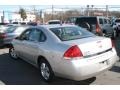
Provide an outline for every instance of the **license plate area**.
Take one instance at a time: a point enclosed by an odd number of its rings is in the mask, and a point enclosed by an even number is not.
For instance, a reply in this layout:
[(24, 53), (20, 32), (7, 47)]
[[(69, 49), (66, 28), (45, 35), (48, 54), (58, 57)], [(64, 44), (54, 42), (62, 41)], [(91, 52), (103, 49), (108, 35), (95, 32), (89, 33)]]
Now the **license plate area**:
[(109, 59), (104, 61), (103, 61), (98, 64), (105, 66), (103, 65), (109, 65), (110, 64)]

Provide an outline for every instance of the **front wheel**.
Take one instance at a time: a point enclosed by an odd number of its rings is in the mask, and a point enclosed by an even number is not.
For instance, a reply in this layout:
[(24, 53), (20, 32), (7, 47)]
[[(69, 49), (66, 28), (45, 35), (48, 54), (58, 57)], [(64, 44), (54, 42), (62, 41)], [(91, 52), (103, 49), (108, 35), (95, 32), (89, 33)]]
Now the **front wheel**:
[(14, 59), (18, 59), (18, 57), (14, 49), (14, 47), (10, 47), (9, 49), (9, 53), (10, 57), (12, 57)]
[(42, 58), (39, 63), (40, 74), (42, 78), (44, 81), (48, 82), (52, 81), (52, 80), (54, 76), (54, 74), (50, 65), (46, 60)]

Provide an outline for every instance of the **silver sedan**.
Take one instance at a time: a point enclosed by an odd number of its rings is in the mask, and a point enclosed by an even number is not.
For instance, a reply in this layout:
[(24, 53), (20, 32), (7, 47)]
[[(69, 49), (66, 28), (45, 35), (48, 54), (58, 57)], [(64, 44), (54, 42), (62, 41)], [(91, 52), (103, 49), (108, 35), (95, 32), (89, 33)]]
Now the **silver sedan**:
[(2, 46), (7, 44), (11, 44), (12, 40), (18, 36), (25, 30), (27, 26), (19, 26), (15, 25), (17, 26), (10, 26), (5, 30), (3, 31), (5, 32), (0, 33), (0, 45)]
[(74, 25), (40, 25), (42, 26), (38, 26), (28, 27), (20, 36), (13, 40), (12, 45), (9, 50), (9, 53), (12, 58), (16, 59), (19, 57), (25, 60), (38, 68), (39, 68), (42, 79), (46, 81), (51, 81), (54, 77), (55, 76), (63, 77), (69, 79), (75, 80), (77, 81), (87, 79), (95, 76), (98, 74), (111, 68), (119, 58), (118, 57), (115, 50), (114, 43), (108, 38), (95, 36), (95, 35), (91, 33), (86, 30)]

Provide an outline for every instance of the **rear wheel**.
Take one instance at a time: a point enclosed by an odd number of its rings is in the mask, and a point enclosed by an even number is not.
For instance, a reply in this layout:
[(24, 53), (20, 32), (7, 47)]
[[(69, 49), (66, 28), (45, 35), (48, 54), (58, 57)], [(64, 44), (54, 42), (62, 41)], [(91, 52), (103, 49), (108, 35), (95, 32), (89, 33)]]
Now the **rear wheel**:
[(106, 33), (104, 31), (103, 36), (104, 37), (106, 37)]
[(40, 74), (41, 76), (44, 81), (48, 82), (52, 81), (52, 80), (54, 76), (54, 74), (50, 65), (47, 61), (47, 59), (46, 61), (43, 57), (42, 60), (41, 58), (39, 64)]
[(14, 49), (14, 47), (10, 47), (9, 49), (9, 53), (10, 57), (12, 57), (14, 59), (18, 59), (18, 57)]
[(116, 37), (116, 30), (113, 31), (112, 39), (115, 39)]

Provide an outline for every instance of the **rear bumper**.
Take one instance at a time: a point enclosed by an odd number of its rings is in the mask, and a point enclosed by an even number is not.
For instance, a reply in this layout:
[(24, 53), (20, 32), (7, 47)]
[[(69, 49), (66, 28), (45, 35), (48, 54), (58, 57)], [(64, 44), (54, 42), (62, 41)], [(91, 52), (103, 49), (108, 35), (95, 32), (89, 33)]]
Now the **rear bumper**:
[(0, 40), (0, 46), (3, 46), (4, 45), (4, 41), (2, 40)]
[(62, 77), (78, 81), (80, 80), (84, 80), (95, 76), (98, 75), (98, 74), (103, 72), (109, 69), (115, 64), (118, 59), (119, 61), (119, 58), (116, 54), (117, 53), (112, 54), (111, 56), (107, 56), (105, 59), (105, 57), (101, 57), (101, 56), (97, 58), (84, 60), (79, 60), (65, 61), (58, 66), (60, 66), (59, 69), (60, 67), (59, 71), (57, 71), (56, 75)]
[(11, 44), (12, 40), (13, 39), (3, 39), (5, 40), (0, 40), (0, 46), (5, 46), (3, 45)]

